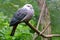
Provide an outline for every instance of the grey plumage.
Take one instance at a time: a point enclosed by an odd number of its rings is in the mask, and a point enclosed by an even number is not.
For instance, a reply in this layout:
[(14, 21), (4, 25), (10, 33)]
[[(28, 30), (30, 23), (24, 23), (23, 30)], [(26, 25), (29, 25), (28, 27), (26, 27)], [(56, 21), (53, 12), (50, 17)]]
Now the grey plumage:
[(22, 22), (26, 21), (29, 22), (29, 21), (32, 17), (34, 13), (34, 12), (33, 8), (31, 4), (27, 4), (25, 5), (21, 8), (17, 10), (17, 11), (13, 17), (10, 23), (10, 26), (13, 26), (13, 29), (14, 31), (12, 31), (11, 36), (13, 36), (15, 31), (16, 28), (19, 23)]
[(17, 22), (21, 22), (21, 21), (27, 14), (27, 12), (23, 11), (26, 9), (20, 9), (20, 11), (19, 9), (13, 17), (10, 23), (10, 26), (12, 26), (16, 24)]

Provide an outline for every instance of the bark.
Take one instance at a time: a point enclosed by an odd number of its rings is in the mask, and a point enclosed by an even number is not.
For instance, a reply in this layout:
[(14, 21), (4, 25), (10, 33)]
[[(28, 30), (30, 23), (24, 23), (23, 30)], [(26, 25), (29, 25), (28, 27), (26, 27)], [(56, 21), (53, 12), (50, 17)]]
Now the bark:
[[(48, 13), (48, 9), (46, 5), (46, 0), (37, 0), (39, 6), (41, 10), (39, 22), (41, 23), (38, 23), (42, 25), (41, 29), (42, 27), (42, 31), (45, 27), (46, 28), (47, 25), (50, 21), (50, 14)], [(49, 26), (45, 32), (43, 33), (47, 35), (50, 34), (51, 34), (51, 25), (49, 25)], [(42, 37), (42, 40), (50, 40), (50, 38), (46, 38)], [(37, 28), (38, 30), (38, 26), (39, 26), (38, 24)]]

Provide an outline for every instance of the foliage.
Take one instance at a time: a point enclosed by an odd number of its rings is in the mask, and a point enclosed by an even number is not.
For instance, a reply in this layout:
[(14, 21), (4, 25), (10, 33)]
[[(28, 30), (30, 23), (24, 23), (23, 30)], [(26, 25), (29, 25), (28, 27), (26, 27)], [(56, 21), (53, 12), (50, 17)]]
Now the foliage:
[[(60, 28), (60, 0), (50, 0), (52, 1), (48, 1), (48, 6), (50, 14), (51, 20), (52, 29), (52, 33), (55, 33), (56, 35), (56, 33), (59, 34), (60, 34), (60, 30), (59, 32)], [(56, 38), (57, 37), (53, 37), (52, 40), (60, 40), (60, 37)]]
[[(36, 23), (38, 19), (39, 15), (39, 11), (40, 11), (36, 0), (0, 0), (0, 40), (32, 40), (33, 36), (33, 32), (34, 33), (28, 26), (23, 23), (19, 24), (17, 28), (14, 36), (12, 38), (10, 35), (12, 29), (13, 28), (9, 26), (9, 23), (13, 15), (17, 10), (19, 8), (23, 6), (24, 4), (29, 3), (33, 5), (35, 11), (35, 15), (34, 16), (30, 22), (31, 24), (32, 22), (32, 25), (36, 26), (37, 23)], [(46, 2), (48, 7), (51, 18), (52, 32), (53, 33), (60, 33), (59, 29), (60, 31), (60, 29), (59, 25), (60, 27), (60, 13), (59, 15), (60, 11), (60, 0), (47, 0)], [(60, 37), (58, 38), (53, 37), (52, 40), (60, 40)]]
[[(13, 29), (9, 27), (9, 23), (8, 20), (9, 20), (7, 16), (4, 16), (2, 12), (0, 12), (0, 28), (1, 30), (0, 30), (0, 40), (31, 40), (32, 39), (31, 37), (32, 37), (32, 33), (29, 32), (30, 28), (22, 23), (21, 25), (18, 25), (17, 29), (15, 34), (15, 36), (12, 37), (10, 36), (11, 30)], [(26, 37), (28, 37), (27, 39)], [(25, 26), (26, 26), (26, 27)], [(23, 37), (24, 37), (24, 38)], [(29, 38), (30, 38), (30, 39)]]
[[(27, 0), (23, 1), (23, 0), (17, 0), (17, 3), (16, 0), (0, 0), (0, 40), (32, 40), (33, 34), (30, 32), (31, 29), (23, 23), (22, 23), (18, 25), (17, 29), (16, 29), (15, 35), (12, 37), (10, 36), (10, 33), (11, 33), (12, 27), (9, 26), (9, 22), (10, 22), (11, 18), (17, 9), (23, 6), (24, 4), (27, 4), (25, 2), (27, 2)], [(36, 23), (34, 21), (35, 18), (29, 22), (33, 23), (34, 26)], [(33, 4), (33, 5), (35, 5)], [(29, 0), (28, 0), (29, 1)], [(31, 0), (32, 1), (32, 0)], [(36, 2), (35, 2), (36, 3)]]

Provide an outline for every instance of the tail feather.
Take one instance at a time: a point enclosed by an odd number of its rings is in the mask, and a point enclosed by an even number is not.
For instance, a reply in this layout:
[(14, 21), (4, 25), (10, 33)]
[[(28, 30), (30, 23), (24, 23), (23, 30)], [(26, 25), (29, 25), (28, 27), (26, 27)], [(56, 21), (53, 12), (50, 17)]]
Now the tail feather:
[(10, 36), (14, 36), (15, 31), (17, 27), (17, 25), (14, 25), (11, 33)]

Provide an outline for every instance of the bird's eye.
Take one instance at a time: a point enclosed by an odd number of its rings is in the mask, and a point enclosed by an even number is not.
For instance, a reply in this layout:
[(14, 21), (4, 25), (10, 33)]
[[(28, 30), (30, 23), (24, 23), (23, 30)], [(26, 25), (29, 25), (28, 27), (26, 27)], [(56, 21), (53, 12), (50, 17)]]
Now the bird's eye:
[(29, 5), (28, 7), (30, 7)]

